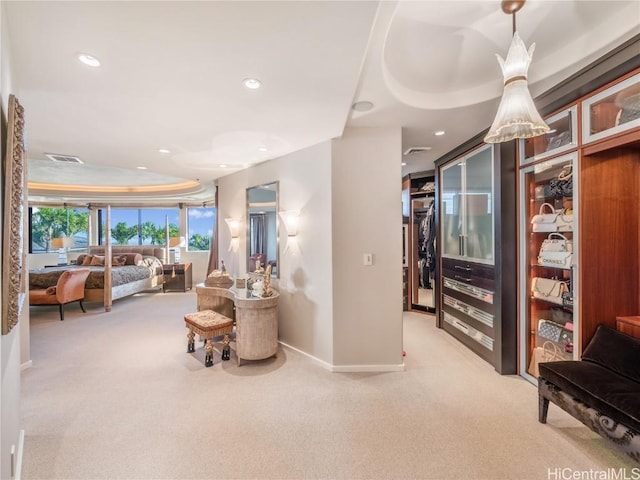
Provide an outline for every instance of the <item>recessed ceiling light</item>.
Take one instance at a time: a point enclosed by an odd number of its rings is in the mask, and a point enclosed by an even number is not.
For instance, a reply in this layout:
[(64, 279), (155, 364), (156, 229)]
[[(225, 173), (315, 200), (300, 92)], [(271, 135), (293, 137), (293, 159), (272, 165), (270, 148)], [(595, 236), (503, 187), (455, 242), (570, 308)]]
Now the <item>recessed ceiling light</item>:
[(408, 164), (406, 162), (402, 162), (401, 165), (401, 166), (405, 166)]
[(227, 165), (225, 164), (219, 164), (218, 167), (221, 168), (227, 168)]
[(137, 166), (136, 169), (142, 170), (146, 170), (148, 168), (145, 166)]
[(262, 152), (266, 152), (268, 151), (267, 147), (261, 146), (262, 147), (258, 147), (258, 151)]
[(164, 148), (160, 148), (158, 151), (159, 153), (164, 154), (169, 154), (170, 152), (170, 150)]
[(76, 56), (79, 60), (79, 61), (88, 66), (93, 67), (99, 67), (101, 64), (99, 60), (95, 57), (91, 55), (83, 53), (81, 53)]
[(436, 136), (441, 136), (445, 134), (445, 131), (443, 130), (437, 130), (439, 131), (435, 131), (434, 134)]
[(353, 104), (352, 106), (352, 110), (362, 112), (371, 110), (374, 106), (373, 102), (367, 101), (358, 101)]
[(262, 84), (259, 79), (253, 78), (247, 78), (243, 80), (243, 82), (244, 86), (249, 89), (253, 89), (254, 90), (259, 88), (263, 85)]

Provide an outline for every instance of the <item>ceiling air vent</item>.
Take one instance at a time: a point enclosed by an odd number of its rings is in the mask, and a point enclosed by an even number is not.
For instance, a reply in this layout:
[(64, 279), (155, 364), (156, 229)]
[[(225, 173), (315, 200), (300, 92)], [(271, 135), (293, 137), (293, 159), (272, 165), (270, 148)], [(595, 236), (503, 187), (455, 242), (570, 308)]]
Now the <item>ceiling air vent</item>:
[(411, 147), (406, 150), (405, 149), (404, 155), (410, 155), (415, 153), (424, 152), (432, 150), (432, 147)]
[(55, 162), (64, 163), (69, 163), (82, 164), (84, 163), (79, 157), (70, 155), (55, 154), (45, 153), (46, 157)]

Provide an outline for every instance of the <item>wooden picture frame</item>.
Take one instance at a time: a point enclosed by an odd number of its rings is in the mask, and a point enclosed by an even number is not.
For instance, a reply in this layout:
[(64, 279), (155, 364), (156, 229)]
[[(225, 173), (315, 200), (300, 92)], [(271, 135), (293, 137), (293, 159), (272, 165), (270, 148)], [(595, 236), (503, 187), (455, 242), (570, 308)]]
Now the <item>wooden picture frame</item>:
[(25, 175), (26, 163), (24, 141), (24, 110), (14, 95), (10, 95), (3, 161), (3, 209), (2, 264), (2, 335), (7, 334), (17, 325), (26, 294), (24, 269), (25, 261), (24, 236), (24, 215)]

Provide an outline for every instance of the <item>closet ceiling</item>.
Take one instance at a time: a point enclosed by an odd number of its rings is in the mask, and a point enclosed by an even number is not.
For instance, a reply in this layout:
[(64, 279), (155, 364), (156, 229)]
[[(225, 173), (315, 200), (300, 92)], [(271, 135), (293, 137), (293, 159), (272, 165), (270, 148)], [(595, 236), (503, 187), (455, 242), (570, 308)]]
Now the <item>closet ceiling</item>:
[[(500, 0), (376, 2), (361, 1), (155, 2), (28, 2), (3, 0), (4, 31), (8, 35), (15, 93), (26, 109), (28, 169), (31, 199), (59, 198), (68, 201), (106, 196), (155, 198), (154, 189), (164, 198), (198, 201), (209, 198), (216, 178), (342, 135), (344, 127), (403, 127), (403, 151), (413, 147), (428, 147), (426, 151), (403, 156), (403, 174), (432, 168), (433, 161), (490, 125), (502, 91), (502, 77), (495, 53), (505, 56), (511, 37), (511, 18), (500, 11)], [(527, 45), (536, 42), (529, 80), (534, 97), (640, 32), (640, 3), (636, 1), (527, 1), (517, 17), (518, 32)], [(78, 156), (84, 164), (53, 163), (44, 153)], [(92, 54), (103, 63), (98, 69), (78, 62), (77, 53)], [(263, 83), (259, 90), (248, 90), (241, 81), (255, 77)], [(350, 107), (357, 101), (373, 102), (373, 109), (357, 112)]]

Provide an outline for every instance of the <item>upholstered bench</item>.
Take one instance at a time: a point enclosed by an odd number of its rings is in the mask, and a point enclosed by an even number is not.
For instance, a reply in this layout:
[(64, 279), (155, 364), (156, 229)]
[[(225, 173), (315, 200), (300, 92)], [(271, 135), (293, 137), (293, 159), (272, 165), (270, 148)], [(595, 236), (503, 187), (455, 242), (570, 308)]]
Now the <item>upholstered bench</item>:
[(196, 333), (205, 339), (205, 366), (209, 367), (213, 365), (213, 338), (231, 333), (233, 329), (233, 320), (221, 314), (211, 310), (203, 310), (196, 312), (184, 315), (185, 325), (189, 330), (187, 335), (188, 339), (188, 347), (187, 352), (191, 353), (195, 351), (194, 338)]

